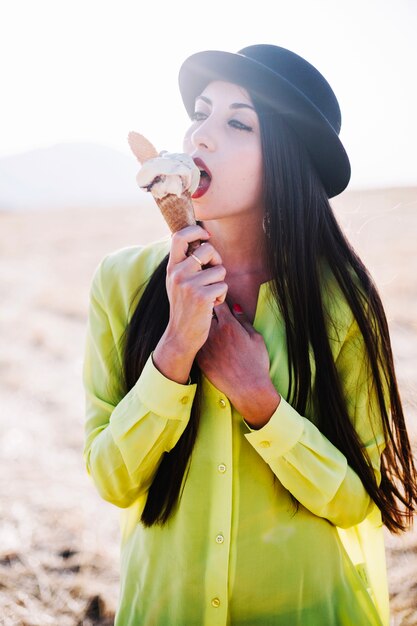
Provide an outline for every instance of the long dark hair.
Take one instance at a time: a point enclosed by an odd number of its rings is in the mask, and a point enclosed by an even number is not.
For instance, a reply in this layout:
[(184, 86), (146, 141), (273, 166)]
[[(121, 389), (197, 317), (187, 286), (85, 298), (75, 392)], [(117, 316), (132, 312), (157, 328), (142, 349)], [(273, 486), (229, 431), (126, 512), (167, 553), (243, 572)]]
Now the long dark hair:
[[(309, 397), (314, 405), (314, 419), (321, 431), (346, 457), (372, 499), (381, 510), (383, 521), (392, 532), (404, 531), (411, 523), (417, 502), (417, 478), (410, 447), (395, 373), (388, 326), (382, 303), (372, 278), (339, 227), (322, 184), (302, 144), (281, 117), (251, 95), (260, 123), (264, 170), (263, 192), (268, 232), (266, 243), (273, 295), (285, 321), (290, 381), (288, 400), (300, 414), (305, 415)], [(377, 484), (374, 471), (350, 419), (330, 346), (322, 297), (320, 265), (323, 261), (327, 262), (352, 311), (364, 340), (384, 431), (386, 443), (381, 462), (381, 484)], [(135, 384), (148, 358), (160, 339), (168, 323), (169, 307), (165, 284), (168, 257), (165, 257), (148, 281), (126, 330), (124, 357), (124, 375), (127, 392)], [(199, 384), (188, 425), (175, 447), (164, 455), (153, 479), (141, 519), (145, 526), (165, 523), (177, 505), (198, 430), (199, 414)], [(316, 369), (314, 389), (312, 383), (309, 349), (313, 351)], [(194, 363), (191, 374), (192, 382), (199, 382), (200, 372)]]

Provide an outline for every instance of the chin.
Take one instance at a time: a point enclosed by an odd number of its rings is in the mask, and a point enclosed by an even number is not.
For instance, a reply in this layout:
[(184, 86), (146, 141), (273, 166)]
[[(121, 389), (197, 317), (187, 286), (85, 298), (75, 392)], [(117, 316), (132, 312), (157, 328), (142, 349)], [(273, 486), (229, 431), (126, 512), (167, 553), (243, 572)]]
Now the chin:
[(208, 206), (201, 203), (199, 199), (195, 200), (193, 200), (194, 214), (195, 213), (196, 220), (201, 221), (205, 220), (214, 219), (213, 217), (213, 213)]
[(199, 210), (199, 208), (198, 207), (194, 207), (194, 211), (196, 220), (199, 221), (204, 221), (204, 222), (212, 220), (218, 220), (223, 218), (226, 216), (222, 215), (216, 214), (207, 210)]

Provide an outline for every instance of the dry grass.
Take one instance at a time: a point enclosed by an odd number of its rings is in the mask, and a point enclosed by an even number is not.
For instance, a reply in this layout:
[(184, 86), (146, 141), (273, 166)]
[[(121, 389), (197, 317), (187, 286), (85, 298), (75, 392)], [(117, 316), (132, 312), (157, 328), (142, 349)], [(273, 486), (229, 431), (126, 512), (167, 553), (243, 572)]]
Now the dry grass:
[[(117, 510), (100, 500), (85, 473), (81, 456), (83, 440), (83, 393), (81, 385), (81, 370), (89, 285), (93, 270), (103, 255), (119, 247), (147, 242), (167, 232), (157, 212), (148, 209), (132, 210), (44, 212), (0, 215), (0, 281), (2, 346), (0, 356), (0, 429), (0, 623), (6, 626), (83, 626), (113, 624), (118, 588), (118, 537)], [(389, 318), (399, 378), (410, 426), (415, 437), (417, 381), (417, 297), (415, 240), (417, 235), (417, 190), (393, 190), (385, 193), (347, 193), (334, 203), (339, 217), (354, 244), (372, 271), (380, 288)], [(394, 626), (417, 626), (417, 538), (414, 532), (398, 538), (386, 537)]]

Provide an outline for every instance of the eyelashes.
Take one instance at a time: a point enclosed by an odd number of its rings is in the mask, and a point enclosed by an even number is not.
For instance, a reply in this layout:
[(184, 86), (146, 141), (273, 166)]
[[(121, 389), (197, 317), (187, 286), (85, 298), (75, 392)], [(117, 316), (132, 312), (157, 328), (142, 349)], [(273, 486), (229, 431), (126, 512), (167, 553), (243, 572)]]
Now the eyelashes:
[[(228, 121), (228, 125), (235, 129), (244, 131), (248, 132), (252, 132), (253, 128), (243, 123), (238, 120), (234, 118)], [(195, 122), (200, 122), (205, 120), (208, 116), (207, 114), (200, 111), (195, 111), (191, 116), (191, 120)]]
[(240, 130), (243, 130), (248, 132), (252, 132), (253, 130), (253, 128), (237, 120), (233, 119), (228, 122), (228, 124), (231, 126)]
[(194, 121), (202, 121), (207, 118), (206, 114), (203, 113), (199, 111), (195, 111), (191, 116), (191, 120)]

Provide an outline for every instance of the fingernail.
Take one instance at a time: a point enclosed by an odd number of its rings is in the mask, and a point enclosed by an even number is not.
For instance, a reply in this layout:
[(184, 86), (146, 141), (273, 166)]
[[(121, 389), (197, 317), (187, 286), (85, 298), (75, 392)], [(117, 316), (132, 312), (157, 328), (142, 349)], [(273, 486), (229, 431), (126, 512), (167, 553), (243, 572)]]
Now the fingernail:
[(243, 310), (239, 304), (235, 303), (232, 308), (233, 308), (233, 311), (237, 314), (242, 314), (243, 312)]

